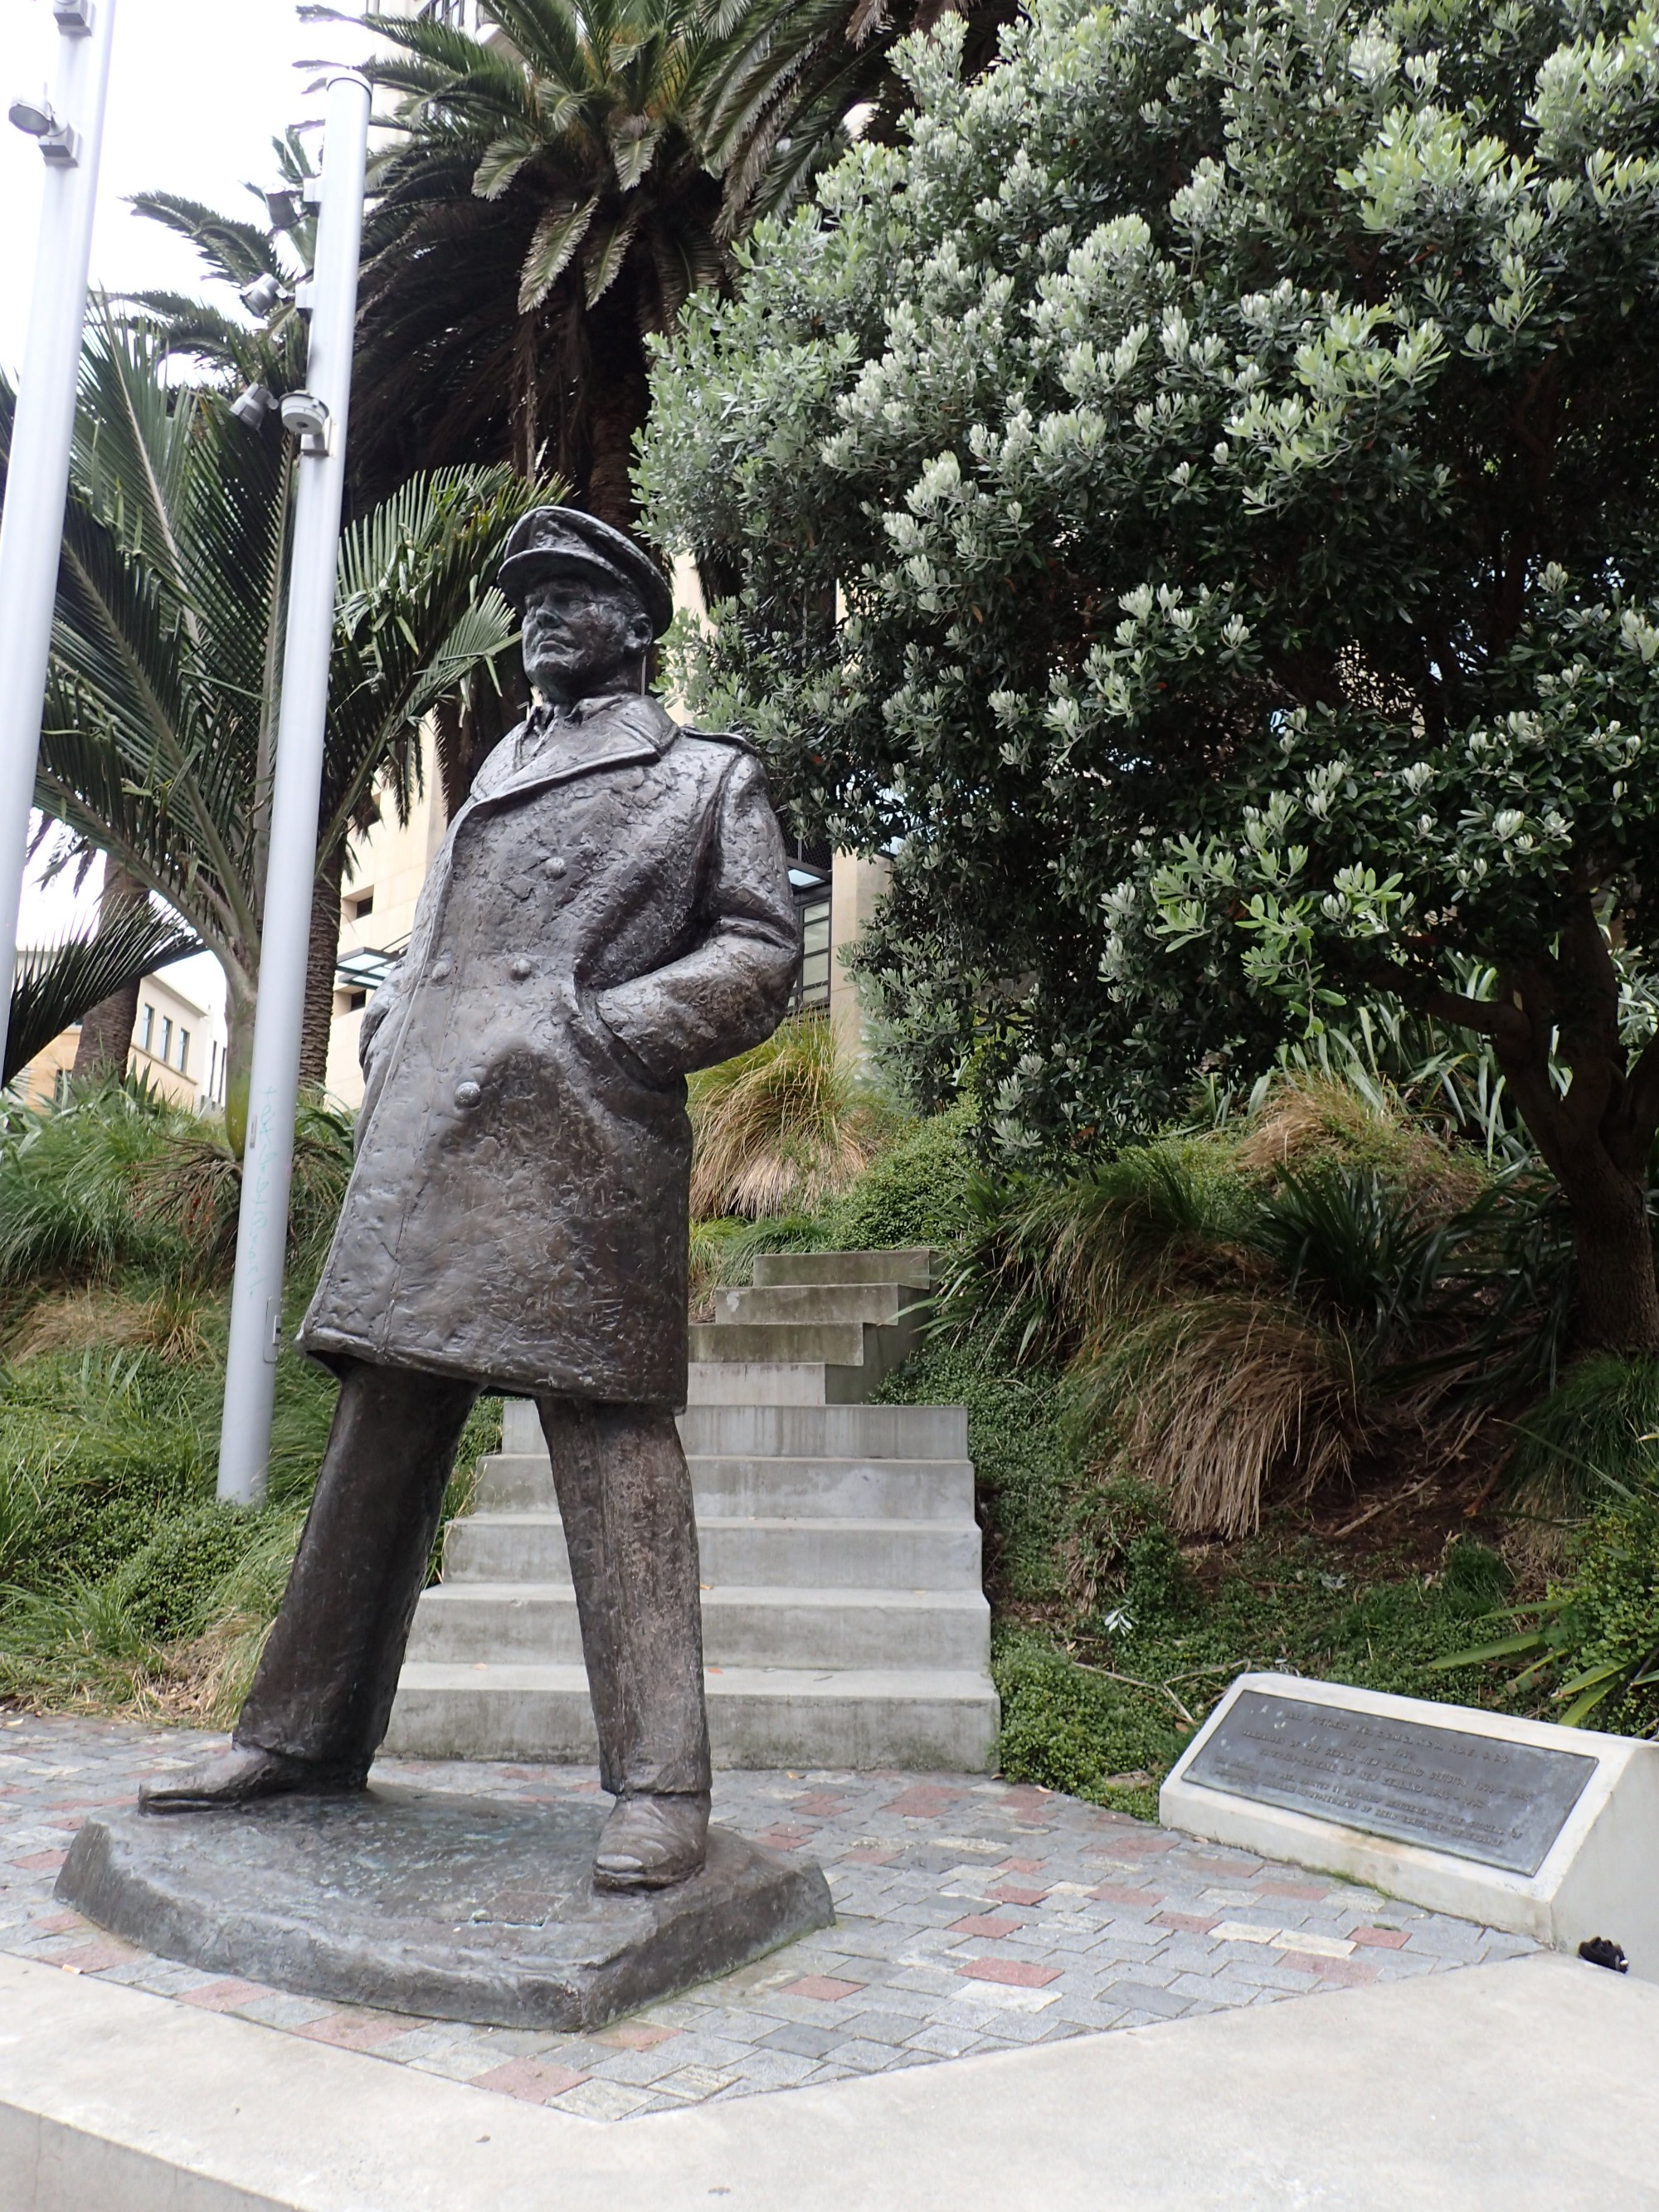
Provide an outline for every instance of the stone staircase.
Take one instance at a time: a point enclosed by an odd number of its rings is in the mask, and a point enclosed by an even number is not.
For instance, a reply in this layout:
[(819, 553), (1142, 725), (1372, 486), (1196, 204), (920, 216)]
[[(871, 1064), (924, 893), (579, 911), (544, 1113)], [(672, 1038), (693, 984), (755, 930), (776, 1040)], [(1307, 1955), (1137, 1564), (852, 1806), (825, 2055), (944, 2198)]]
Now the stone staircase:
[[(915, 1308), (929, 1286), (927, 1251), (763, 1255), (752, 1286), (719, 1292), (714, 1322), (693, 1326), (688, 1409), (679, 1423), (692, 1474), (702, 1556), (706, 1677), (714, 1759), (719, 1765), (978, 1770), (990, 1761), (999, 1723), (963, 1407), (870, 1405), (863, 1401), (915, 1345)], [(503, 1451), (484, 1462), (472, 1511), (447, 1531), (442, 1582), (421, 1598), (386, 1748), (411, 1756), (589, 1761), (595, 1749), (572, 1586), (548, 1462), (532, 1406), (510, 1400), (504, 1409)]]

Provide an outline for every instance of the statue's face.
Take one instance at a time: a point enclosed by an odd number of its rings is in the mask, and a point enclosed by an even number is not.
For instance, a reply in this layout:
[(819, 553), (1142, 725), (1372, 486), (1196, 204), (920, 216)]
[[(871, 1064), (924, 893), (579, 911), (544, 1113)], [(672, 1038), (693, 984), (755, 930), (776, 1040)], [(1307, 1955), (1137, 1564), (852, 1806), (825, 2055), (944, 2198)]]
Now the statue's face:
[(637, 683), (640, 660), (652, 642), (652, 623), (634, 592), (594, 571), (573, 570), (544, 578), (532, 586), (526, 598), (523, 624), (523, 655), (526, 674), (538, 693), (556, 702), (570, 702), (611, 687), (626, 677)]

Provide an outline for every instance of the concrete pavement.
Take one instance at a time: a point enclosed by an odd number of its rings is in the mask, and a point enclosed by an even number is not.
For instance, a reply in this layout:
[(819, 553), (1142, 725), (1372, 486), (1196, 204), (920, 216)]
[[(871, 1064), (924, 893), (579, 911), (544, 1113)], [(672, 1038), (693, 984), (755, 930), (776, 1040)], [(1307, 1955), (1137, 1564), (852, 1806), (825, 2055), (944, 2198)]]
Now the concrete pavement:
[(670, 2212), (1631, 2212), (1659, 2205), (1659, 1990), (1556, 1954), (1504, 1963), (685, 2110), (606, 2126), (24, 1960), (0, 1957), (0, 2204), (15, 2212), (610, 2212), (634, 2203)]

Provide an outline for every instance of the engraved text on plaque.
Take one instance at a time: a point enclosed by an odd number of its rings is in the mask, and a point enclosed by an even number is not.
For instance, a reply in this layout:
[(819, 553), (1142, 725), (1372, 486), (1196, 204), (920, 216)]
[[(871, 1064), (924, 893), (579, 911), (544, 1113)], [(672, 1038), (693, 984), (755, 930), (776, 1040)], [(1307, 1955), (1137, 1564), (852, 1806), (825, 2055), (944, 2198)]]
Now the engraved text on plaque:
[(1595, 1767), (1595, 1757), (1326, 1704), (1243, 1690), (1185, 1772), (1188, 1782), (1528, 1875), (1536, 1875)]

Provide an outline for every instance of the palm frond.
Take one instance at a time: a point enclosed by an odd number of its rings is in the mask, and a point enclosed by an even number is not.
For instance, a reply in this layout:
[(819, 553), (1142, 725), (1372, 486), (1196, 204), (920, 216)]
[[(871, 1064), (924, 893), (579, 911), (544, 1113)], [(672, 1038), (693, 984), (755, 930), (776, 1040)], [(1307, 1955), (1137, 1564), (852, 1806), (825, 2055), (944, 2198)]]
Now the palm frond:
[(54, 1038), (81, 1020), (91, 1008), (155, 969), (202, 950), (199, 940), (173, 917), (144, 904), (120, 911), (94, 935), (68, 938), (52, 945), (23, 951), (18, 958), (12, 992), (0, 1086), (5, 1085)]

